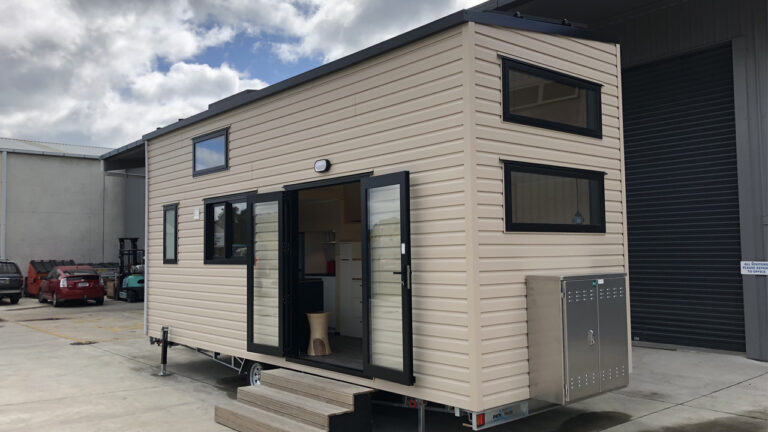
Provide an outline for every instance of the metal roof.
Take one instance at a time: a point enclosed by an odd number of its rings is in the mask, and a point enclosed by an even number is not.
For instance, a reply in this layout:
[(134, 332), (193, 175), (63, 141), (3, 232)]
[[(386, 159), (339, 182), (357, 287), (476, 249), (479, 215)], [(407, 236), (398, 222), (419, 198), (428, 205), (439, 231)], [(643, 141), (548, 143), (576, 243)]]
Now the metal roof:
[(480, 5), (468, 10), (462, 10), (372, 46), (259, 90), (246, 90), (213, 103), (204, 111), (143, 135), (141, 140), (136, 141), (107, 154), (101, 158), (110, 157), (141, 145), (144, 141), (158, 137), (187, 126), (278, 93), (359, 63), (455, 26), (470, 22), (545, 33), (556, 34), (577, 38), (613, 42), (617, 42), (613, 38), (574, 26), (567, 22), (558, 23), (548, 22), (516, 15), (504, 10), (510, 2), (503, 0), (495, 0)]
[(43, 155), (72, 157), (77, 158), (99, 159), (100, 155), (111, 149), (107, 147), (103, 147), (46, 142), (0, 137), (0, 151), (6, 151), (10, 152)]

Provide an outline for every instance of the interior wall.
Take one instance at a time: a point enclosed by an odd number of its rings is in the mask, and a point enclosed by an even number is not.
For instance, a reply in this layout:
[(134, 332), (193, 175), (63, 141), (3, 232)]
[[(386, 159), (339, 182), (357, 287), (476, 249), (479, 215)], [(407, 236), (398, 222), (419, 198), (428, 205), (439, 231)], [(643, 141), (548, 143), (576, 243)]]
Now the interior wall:
[(360, 209), (360, 190), (359, 183), (346, 184), (314, 189), (303, 190), (299, 192), (299, 232), (304, 233), (305, 249), (305, 274), (323, 274), (327, 272), (326, 261), (333, 258), (336, 253), (333, 247), (329, 250), (327, 246), (331, 241), (342, 242), (361, 242)]

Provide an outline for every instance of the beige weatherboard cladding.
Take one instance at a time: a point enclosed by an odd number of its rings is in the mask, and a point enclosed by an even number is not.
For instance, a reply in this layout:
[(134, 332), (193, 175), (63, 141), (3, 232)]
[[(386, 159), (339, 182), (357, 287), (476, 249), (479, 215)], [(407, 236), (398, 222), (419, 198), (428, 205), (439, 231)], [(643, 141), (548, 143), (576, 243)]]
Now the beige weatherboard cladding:
[[(328, 75), (149, 140), (147, 146), (148, 194), (149, 198), (147, 295), (148, 335), (159, 338), (161, 326), (169, 325), (171, 341), (221, 352), (471, 410), (480, 410), (529, 398), (524, 276), (531, 274), (626, 273), (624, 197), (620, 108), (619, 47), (613, 44), (470, 23), (457, 26)], [(203, 265), (203, 199), (257, 190), (261, 193), (280, 191), (285, 185), (366, 172), (381, 174), (410, 171), (414, 386), (406, 386), (379, 379), (370, 380), (289, 362), (280, 357), (251, 353), (246, 351), (246, 267), (242, 265)], [(606, 234), (504, 233), (502, 159), (606, 171)], [(511, 57), (602, 84), (603, 138), (592, 138), (501, 121), (501, 56)], [(202, 176), (192, 177), (192, 138), (229, 126), (229, 170)], [(178, 265), (162, 264), (162, 205), (179, 203)], [(267, 272), (255, 285), (263, 297), (274, 301), (274, 280)], [(266, 223), (263, 248), (255, 252), (272, 255), (274, 237)], [(328, 158), (334, 166), (327, 174), (313, 172), (314, 161)], [(264, 208), (265, 222), (275, 213)], [(255, 335), (269, 341), (275, 334)]]

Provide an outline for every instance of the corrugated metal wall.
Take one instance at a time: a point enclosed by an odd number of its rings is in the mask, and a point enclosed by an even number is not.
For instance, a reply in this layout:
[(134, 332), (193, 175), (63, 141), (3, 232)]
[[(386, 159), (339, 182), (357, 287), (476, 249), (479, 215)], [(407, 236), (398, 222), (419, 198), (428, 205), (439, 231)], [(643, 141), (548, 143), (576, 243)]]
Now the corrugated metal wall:
[(679, 344), (740, 351), (745, 350), (742, 282), (739, 267), (741, 257), (731, 48), (729, 44), (693, 54), (629, 69), (623, 72), (626, 170), (627, 179), (630, 281), (633, 337), (637, 340)]

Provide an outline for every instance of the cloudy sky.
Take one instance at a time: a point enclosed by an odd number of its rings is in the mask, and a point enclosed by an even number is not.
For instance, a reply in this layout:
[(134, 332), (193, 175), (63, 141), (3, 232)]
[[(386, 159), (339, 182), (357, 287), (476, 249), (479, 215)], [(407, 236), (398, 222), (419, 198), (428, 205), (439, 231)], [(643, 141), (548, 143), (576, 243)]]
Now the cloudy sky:
[(241, 0), (95, 1), (38, 0), (30, 1), (0, 0), (0, 136), (67, 143), (117, 147), (139, 138), (144, 133), (206, 109), (208, 104), (242, 90), (262, 88), (476, 3), (481, 0)]

